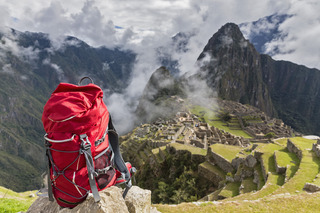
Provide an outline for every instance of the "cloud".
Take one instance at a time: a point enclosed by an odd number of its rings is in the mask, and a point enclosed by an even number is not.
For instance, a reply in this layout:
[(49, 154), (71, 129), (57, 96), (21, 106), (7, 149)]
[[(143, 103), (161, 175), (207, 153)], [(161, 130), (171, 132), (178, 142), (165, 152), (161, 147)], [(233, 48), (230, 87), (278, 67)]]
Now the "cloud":
[(10, 74), (8, 75), (13, 75), (14, 74), (14, 70), (12, 68), (11, 64), (5, 64), (2, 68), (1, 73)]
[(31, 47), (26, 47), (26, 48), (19, 45), (18, 42), (19, 33), (15, 34), (9, 29), (7, 28), (3, 28), (3, 32), (2, 30), (3, 35), (0, 39), (0, 59), (6, 57), (6, 54), (9, 53), (16, 56), (20, 59), (27, 62), (32, 62), (38, 59), (39, 49)]
[(266, 45), (266, 53), (273, 55), (273, 58), (280, 60), (286, 60), (291, 61), (295, 63), (302, 64), (306, 65), (312, 68), (314, 67), (320, 69), (320, 64), (319, 60), (320, 56), (320, 48), (319, 50), (320, 43), (319, 39), (320, 33), (320, 17), (319, 13), (320, 7), (320, 2), (313, 0), (306, 1), (291, 1), (293, 2), (290, 6), (288, 13), (293, 16), (290, 17), (279, 26), (279, 30), (283, 36), (272, 41)]
[(44, 59), (42, 63), (45, 65), (47, 65), (51, 67), (57, 74), (59, 81), (62, 82), (66, 81), (64, 73), (62, 69), (57, 64), (51, 63), (50, 59)]

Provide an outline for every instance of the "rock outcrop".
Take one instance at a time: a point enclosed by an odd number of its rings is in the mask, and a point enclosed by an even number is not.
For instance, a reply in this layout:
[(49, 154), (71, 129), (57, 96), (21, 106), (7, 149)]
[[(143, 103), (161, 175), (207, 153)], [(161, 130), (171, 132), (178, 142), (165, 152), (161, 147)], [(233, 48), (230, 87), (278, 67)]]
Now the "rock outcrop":
[(101, 192), (100, 193), (101, 200), (97, 204), (94, 200), (93, 196), (89, 195), (87, 199), (82, 203), (72, 209), (65, 208), (61, 208), (55, 201), (53, 202), (49, 201), (48, 197), (39, 197), (30, 207), (26, 213), (88, 213), (86, 212), (95, 213), (134, 213), (154, 213), (158, 212), (155, 208), (151, 207), (151, 191), (142, 189), (134, 185), (129, 191), (125, 199), (123, 199), (122, 194), (122, 189), (115, 186), (112, 186)]

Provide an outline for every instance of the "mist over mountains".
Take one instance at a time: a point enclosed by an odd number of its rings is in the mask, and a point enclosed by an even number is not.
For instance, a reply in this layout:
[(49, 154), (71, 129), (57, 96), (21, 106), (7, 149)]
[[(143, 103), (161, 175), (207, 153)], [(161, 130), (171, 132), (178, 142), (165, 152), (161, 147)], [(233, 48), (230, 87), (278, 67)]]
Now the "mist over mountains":
[[(162, 107), (161, 113), (179, 106), (170, 102), (178, 103), (178, 98), (185, 98), (196, 99), (200, 102), (206, 100), (210, 101), (214, 96), (224, 99), (252, 105), (265, 111), (268, 115), (281, 118), (286, 123), (302, 133), (318, 134), (320, 127), (317, 122), (320, 116), (319, 107), (320, 75), (318, 70), (295, 64), (291, 62), (273, 60), (269, 55), (260, 54), (256, 49), (258, 44), (263, 52), (264, 45), (272, 38), (257, 42), (255, 46), (245, 38), (236, 24), (228, 23), (212, 36), (197, 58), (179, 57), (193, 51), (188, 44), (189, 39), (193, 37), (194, 33), (179, 33), (170, 41), (170, 45), (160, 47), (151, 53), (147, 52), (139, 53), (121, 48), (109, 49), (105, 47), (94, 48), (74, 37), (65, 37), (58, 41), (50, 40), (47, 34), (26, 32), (21, 32), (11, 29), (7, 29), (0, 34), (0, 80), (1, 84), (0, 93), (0, 185), (19, 191), (23, 191), (40, 187), (41, 181), (41, 174), (45, 169), (45, 161), (43, 149), (43, 138), (44, 132), (41, 121), (43, 106), (60, 81), (76, 84), (81, 77), (86, 76), (92, 77), (95, 83), (104, 89), (106, 103), (115, 120), (117, 129), (121, 132), (129, 131), (137, 123), (151, 120), (143, 115), (153, 115), (158, 106)], [(147, 107), (143, 102), (147, 100), (152, 107)], [(164, 66), (151, 75), (160, 65)], [(168, 83), (157, 85), (160, 81)], [(271, 30), (269, 35), (274, 35)], [(257, 33), (255, 38), (260, 37)]]

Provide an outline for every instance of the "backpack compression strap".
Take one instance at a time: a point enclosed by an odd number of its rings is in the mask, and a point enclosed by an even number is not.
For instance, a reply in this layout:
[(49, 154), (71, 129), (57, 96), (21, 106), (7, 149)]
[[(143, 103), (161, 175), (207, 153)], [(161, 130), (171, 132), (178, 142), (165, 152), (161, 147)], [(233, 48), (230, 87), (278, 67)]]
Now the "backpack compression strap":
[(94, 166), (91, 150), (91, 144), (86, 134), (82, 134), (81, 136), (80, 134), (80, 140), (82, 141), (81, 148), (81, 154), (84, 154), (86, 161), (86, 162), (88, 173), (90, 187), (94, 198), (95, 202), (99, 202), (100, 201), (100, 197), (96, 184), (95, 177), (99, 176), (98, 175), (96, 171), (95, 173)]
[(124, 199), (128, 191), (131, 187), (132, 185), (130, 172), (129, 172), (127, 167), (124, 161), (120, 152), (118, 136), (118, 134), (115, 129), (112, 122), (111, 117), (112, 116), (109, 116), (108, 133), (110, 133), (109, 136), (109, 142), (114, 153), (114, 161), (116, 168), (120, 171), (122, 175), (125, 180), (126, 188), (123, 194), (123, 197)]

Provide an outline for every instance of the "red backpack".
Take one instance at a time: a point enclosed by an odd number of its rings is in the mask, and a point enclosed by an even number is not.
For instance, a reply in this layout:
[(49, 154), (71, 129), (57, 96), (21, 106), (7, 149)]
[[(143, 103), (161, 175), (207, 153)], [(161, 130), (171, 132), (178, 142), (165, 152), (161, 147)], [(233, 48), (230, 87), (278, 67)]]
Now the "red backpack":
[(100, 201), (99, 191), (116, 184), (125, 182), (126, 188), (123, 195), (124, 198), (131, 185), (131, 176), (135, 169), (130, 163), (124, 163), (119, 149), (118, 138), (118, 134), (114, 128), (107, 108), (103, 101), (103, 92), (100, 87), (91, 83), (84, 86), (80, 86), (64, 83), (60, 83), (49, 99), (44, 107), (42, 118), (43, 125), (46, 132), (45, 137), (46, 153), (49, 162), (48, 189), (49, 198), (52, 202), (54, 197), (60, 206), (72, 208), (85, 200), (89, 192), (91, 191), (96, 202)]

